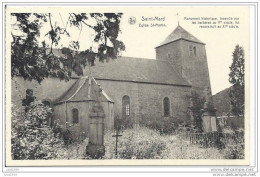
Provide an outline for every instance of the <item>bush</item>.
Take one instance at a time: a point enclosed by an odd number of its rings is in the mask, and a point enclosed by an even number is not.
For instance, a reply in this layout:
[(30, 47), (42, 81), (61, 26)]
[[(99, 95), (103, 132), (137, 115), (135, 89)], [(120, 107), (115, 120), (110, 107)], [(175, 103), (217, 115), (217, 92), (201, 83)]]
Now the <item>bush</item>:
[[(128, 129), (123, 132), (122, 133), (122, 137), (119, 138), (118, 145), (118, 157), (116, 158), (125, 159), (150, 159), (161, 158), (161, 156), (163, 152), (166, 148), (166, 143), (162, 140), (160, 140), (160, 134), (157, 132), (144, 127), (139, 127), (141, 128), (129, 129)], [(111, 133), (106, 133), (105, 139), (106, 153), (104, 158), (109, 158), (107, 159), (115, 158), (115, 138), (111, 137)]]
[[(193, 91), (190, 93), (192, 94), (186, 97), (189, 98), (192, 104), (189, 108), (192, 114), (193, 119), (193, 123), (197, 132), (203, 132), (202, 119), (203, 110), (206, 100), (205, 98), (200, 96), (197, 92)], [(208, 105), (208, 106), (212, 107), (209, 105)]]
[(120, 118), (117, 116), (115, 116), (114, 121), (114, 128), (117, 129), (122, 130), (120, 129), (124, 130), (129, 128), (133, 128), (136, 123), (134, 119), (132, 117), (124, 118)]
[[(118, 158), (123, 159), (223, 159), (223, 155), (215, 148), (201, 148), (197, 145), (191, 145), (189, 141), (175, 135), (162, 135), (158, 132), (145, 127), (139, 127), (141, 128), (128, 129), (120, 133), (122, 136), (118, 140)], [(104, 158), (107, 159), (115, 159), (115, 147), (116, 145), (115, 138), (111, 136), (115, 133), (106, 132), (105, 137), (105, 144), (106, 152)]]
[(47, 125), (47, 119), (51, 113), (51, 109), (40, 102), (32, 102), (29, 107), (27, 114), (21, 109), (23, 108), (12, 107), (12, 122), (11, 143), (12, 158), (17, 160), (38, 159), (49, 159), (64, 158), (64, 151), (67, 151), (64, 148), (64, 142), (60, 139), (58, 133), (55, 134), (52, 128)]
[(187, 127), (189, 126), (189, 122), (186, 120), (184, 120), (179, 118), (171, 117), (153, 118), (146, 118), (142, 117), (140, 120), (140, 125), (144, 126), (149, 128), (160, 132), (160, 134), (170, 134), (177, 131), (179, 127), (183, 127), (183, 126)]
[(243, 131), (241, 132), (237, 131), (233, 131), (232, 133), (231, 131), (229, 138), (225, 139), (223, 138), (221, 139), (223, 144), (225, 148), (222, 150), (225, 159), (244, 159), (244, 150), (245, 152), (244, 147), (245, 149), (244, 142), (244, 135), (243, 137), (244, 132)]

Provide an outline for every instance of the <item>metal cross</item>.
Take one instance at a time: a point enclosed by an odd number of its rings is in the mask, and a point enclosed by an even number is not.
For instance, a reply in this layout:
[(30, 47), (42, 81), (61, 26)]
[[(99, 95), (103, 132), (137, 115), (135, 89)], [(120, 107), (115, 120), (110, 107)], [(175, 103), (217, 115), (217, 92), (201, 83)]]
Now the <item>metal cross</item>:
[[(115, 153), (117, 159), (117, 151), (118, 141), (118, 137), (123, 136), (119, 134), (120, 125), (118, 124), (116, 127), (116, 134), (111, 136), (116, 138), (116, 152)], [(117, 118), (118, 122), (119, 124), (119, 118)]]
[(178, 27), (179, 25), (179, 13), (176, 14), (178, 22)]

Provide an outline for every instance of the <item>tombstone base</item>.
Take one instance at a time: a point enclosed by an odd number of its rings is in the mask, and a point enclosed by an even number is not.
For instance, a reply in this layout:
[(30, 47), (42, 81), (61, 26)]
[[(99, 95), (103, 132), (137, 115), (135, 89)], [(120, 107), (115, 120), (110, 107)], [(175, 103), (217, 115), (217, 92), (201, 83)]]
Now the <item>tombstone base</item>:
[(215, 117), (216, 110), (214, 109), (212, 110), (204, 109), (204, 111), (202, 115), (202, 121), (203, 129), (205, 133), (213, 132), (217, 131), (216, 122), (216, 115)]
[(101, 145), (97, 145), (89, 144), (90, 145), (86, 146), (86, 155), (90, 156), (91, 158), (96, 159), (102, 158), (105, 154), (105, 146)]

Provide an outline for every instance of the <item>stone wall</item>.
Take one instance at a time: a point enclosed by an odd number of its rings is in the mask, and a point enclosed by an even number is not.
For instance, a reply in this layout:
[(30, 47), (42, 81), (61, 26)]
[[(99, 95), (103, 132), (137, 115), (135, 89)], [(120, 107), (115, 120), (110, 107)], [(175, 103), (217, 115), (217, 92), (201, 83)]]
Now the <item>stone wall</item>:
[[(168, 97), (170, 100), (170, 115), (174, 117), (187, 118), (187, 107), (189, 106), (189, 102), (186, 96), (190, 94), (190, 87), (176, 86), (169, 85), (149, 84), (144, 83), (124, 82), (119, 81), (97, 80), (97, 81), (110, 98), (112, 98), (115, 103), (112, 105), (110, 105), (114, 107), (114, 115), (117, 116), (122, 117), (122, 99), (124, 95), (128, 95), (130, 98), (130, 114), (132, 118), (136, 118), (136, 120), (141, 117), (149, 118), (150, 117), (159, 118), (163, 117), (163, 101), (164, 97)], [(35, 82), (24, 81), (22, 78), (15, 78), (12, 82), (12, 103), (21, 105), (22, 102), (19, 96), (20, 95), (25, 98), (26, 89), (29, 88), (34, 90), (34, 94), (38, 99), (47, 100), (51, 102), (58, 98), (67, 91), (76, 80), (77, 79), (73, 79), (68, 82), (62, 81), (57, 80), (59, 79), (46, 79), (39, 85)], [(60, 112), (64, 111), (63, 105), (59, 107), (55, 108)], [(57, 113), (55, 114), (60, 114), (56, 117), (62, 117), (63, 114)], [(107, 124), (111, 124), (113, 120), (109, 120)], [(65, 125), (65, 120), (61, 120), (63, 125)], [(17, 90), (15, 89), (15, 85), (19, 86)], [(15, 84), (14, 81), (18, 82)], [(81, 105), (79, 105), (81, 110)]]
[[(181, 42), (182, 56), (182, 64), (182, 76), (189, 81), (192, 85), (193, 89), (197, 92), (202, 95), (204, 95), (209, 99), (212, 97), (210, 81), (208, 66), (206, 52), (205, 45), (197, 43), (182, 40)], [(189, 52), (189, 46), (196, 47), (196, 57), (194, 54), (190, 55)]]
[(21, 100), (25, 98), (27, 89), (32, 89), (33, 91), (34, 96), (36, 96), (36, 98), (40, 100), (44, 100), (49, 101), (52, 105), (52, 102), (64, 94), (76, 81), (74, 78), (67, 82), (52, 78), (43, 80), (40, 84), (38, 82), (34, 81), (26, 81), (21, 77), (16, 77), (12, 79), (11, 86), (11, 99), (12, 103), (17, 105), (19, 106), (23, 105)]
[[(209, 74), (207, 59), (205, 45), (198, 43), (188, 41), (184, 40), (178, 40), (156, 48), (156, 60), (168, 60), (173, 66), (187, 81), (191, 83), (192, 89), (201, 95), (206, 96), (209, 101), (212, 95), (211, 90)], [(196, 56), (193, 51), (193, 49), (190, 53), (190, 46), (196, 48)]]
[(98, 80), (102, 87), (113, 100), (115, 101), (114, 108), (115, 115), (119, 115), (119, 117), (122, 117), (122, 99), (124, 95), (128, 95), (130, 98), (130, 116), (137, 119), (141, 117), (149, 118), (150, 117), (159, 118), (163, 118), (163, 99), (167, 96), (170, 100), (170, 115), (174, 117), (187, 118), (187, 108), (189, 105), (189, 100), (187, 100), (187, 95), (190, 95), (190, 87), (175, 86), (169, 85), (150, 84), (142, 83), (137, 83), (114, 81)]
[(159, 60), (165, 60), (170, 62), (176, 71), (180, 74), (181, 74), (182, 70), (182, 58), (181, 41), (179, 40), (180, 41), (173, 42), (169, 44), (161, 46), (157, 48), (156, 49), (156, 59)]
[[(67, 120), (73, 128), (74, 127), (82, 131), (87, 131), (84, 133), (87, 133), (89, 126), (88, 128), (89, 122), (89, 112), (93, 105), (93, 101), (90, 101), (86, 102), (68, 102), (67, 105)], [(104, 125), (106, 130), (113, 130), (114, 128), (114, 116), (112, 112), (111, 113), (111, 109), (113, 109), (113, 103), (105, 102), (101, 102), (101, 107), (102, 105), (105, 115), (106, 115), (104, 119)], [(54, 106), (53, 105), (54, 113), (53, 117), (57, 120), (59, 119), (61, 123), (65, 128), (66, 124), (66, 106), (64, 102), (63, 104), (59, 104)], [(73, 124), (72, 113), (72, 109), (74, 109), (74, 108), (78, 109), (79, 117), (79, 123), (77, 124)]]
[(161, 118), (164, 116), (163, 101), (164, 97), (168, 97), (170, 101), (170, 116), (177, 118), (183, 118), (183, 119), (187, 118), (187, 109), (189, 105), (189, 101), (187, 98), (188, 95), (190, 95), (190, 87), (171, 86), (167, 85), (155, 85), (143, 84), (139, 84), (139, 96), (140, 114), (146, 118), (153, 117), (157, 118)]

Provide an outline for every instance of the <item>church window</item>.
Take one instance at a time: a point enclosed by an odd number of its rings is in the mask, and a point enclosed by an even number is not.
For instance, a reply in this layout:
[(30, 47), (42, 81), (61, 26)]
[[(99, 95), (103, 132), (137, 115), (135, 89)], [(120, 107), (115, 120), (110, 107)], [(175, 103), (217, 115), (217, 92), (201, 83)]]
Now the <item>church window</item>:
[(72, 108), (72, 112), (73, 124), (75, 124), (79, 123), (79, 120), (78, 109), (74, 108), (73, 110)]
[(192, 49), (193, 51), (192, 46), (193, 45), (190, 45), (189, 48), (189, 55), (192, 56), (192, 51), (193, 53)]
[(196, 56), (196, 47), (194, 45), (193, 50), (194, 56)]
[(129, 96), (125, 95), (124, 97), (123, 95), (122, 104), (122, 113), (123, 117), (127, 117), (130, 116), (130, 100)]
[(165, 97), (163, 101), (164, 112), (164, 116), (167, 117), (170, 115), (170, 102), (168, 97)]

